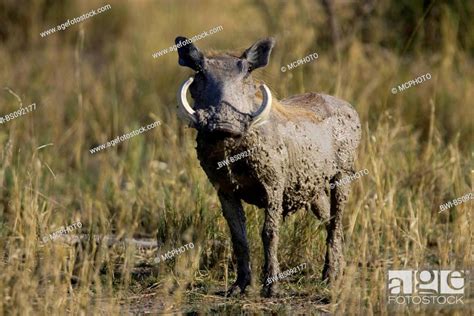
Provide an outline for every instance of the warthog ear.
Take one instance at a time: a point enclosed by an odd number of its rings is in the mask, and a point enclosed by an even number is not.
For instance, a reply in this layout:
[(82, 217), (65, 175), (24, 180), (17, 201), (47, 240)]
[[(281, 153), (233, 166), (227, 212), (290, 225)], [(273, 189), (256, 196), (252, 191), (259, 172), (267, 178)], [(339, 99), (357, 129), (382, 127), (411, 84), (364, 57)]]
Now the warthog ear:
[(241, 57), (241, 59), (247, 60), (249, 64), (249, 72), (260, 67), (264, 67), (268, 64), (271, 51), (275, 43), (274, 38), (266, 38), (258, 41), (245, 51)]
[(179, 63), (181, 66), (185, 66), (190, 68), (196, 71), (202, 70), (203, 59), (203, 55), (195, 45), (191, 43), (191, 41), (184, 37), (179, 36), (175, 38), (175, 43), (178, 47)]

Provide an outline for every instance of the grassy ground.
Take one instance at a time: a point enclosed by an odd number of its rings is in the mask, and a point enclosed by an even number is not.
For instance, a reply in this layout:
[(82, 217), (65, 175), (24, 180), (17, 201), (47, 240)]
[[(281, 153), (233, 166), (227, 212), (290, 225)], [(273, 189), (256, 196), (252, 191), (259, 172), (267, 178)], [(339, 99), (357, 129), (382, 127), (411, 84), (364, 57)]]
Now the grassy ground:
[[(77, 1), (66, 6), (43, 1), (22, 7), (10, 0), (1, 5), (9, 19), (3, 19), (0, 50), (0, 116), (36, 102), (36, 110), (0, 126), (0, 314), (115, 314), (121, 311), (144, 312), (260, 313), (305, 314), (330, 311), (339, 314), (389, 314), (386, 302), (386, 270), (400, 268), (473, 268), (473, 201), (465, 203), (439, 214), (439, 205), (473, 191), (474, 79), (472, 48), (468, 40), (474, 32), (464, 29), (464, 14), (438, 2), (432, 12), (437, 14), (434, 47), (427, 45), (422, 9), (411, 30), (405, 30), (398, 24), (385, 23), (381, 11), (390, 10), (402, 17), (405, 11), (392, 9), (392, 1), (380, 1), (367, 30), (357, 26), (352, 2), (335, 2), (342, 34), (339, 55), (330, 44), (324, 11), (317, 1), (276, 2), (234, 1), (113, 1), (112, 9), (43, 39), (38, 33), (105, 4), (99, 1)], [(259, 297), (259, 277), (263, 260), (260, 234), (264, 212), (249, 205), (246, 209), (254, 281), (246, 298), (225, 300), (213, 294), (234, 280), (235, 264), (227, 228), (215, 192), (200, 167), (195, 152), (195, 133), (177, 119), (175, 94), (178, 86), (191, 72), (177, 65), (176, 52), (154, 59), (152, 53), (171, 46), (177, 34), (191, 37), (221, 24), (224, 30), (196, 43), (202, 49), (245, 49), (257, 39), (271, 35), (278, 39), (268, 67), (258, 73), (280, 98), (310, 90), (335, 95), (352, 103), (359, 113), (364, 126), (357, 169), (368, 169), (369, 174), (352, 183), (353, 190), (344, 217), (346, 268), (344, 277), (331, 289), (320, 283), (325, 247), (324, 226), (311, 215), (302, 211), (288, 218), (281, 230), (279, 257), (283, 271), (306, 262), (306, 269), (282, 281), (287, 297), (265, 301)], [(141, 250), (126, 246), (99, 247), (92, 241), (73, 246), (59, 242), (40, 243), (42, 237), (79, 220), (83, 226), (71, 233), (159, 239), (159, 249)], [(88, 150), (159, 119), (161, 126), (95, 154)], [(154, 257), (193, 241), (195, 247), (169, 261), (154, 264)], [(392, 88), (429, 72), (433, 78), (398, 94), (391, 94)], [(279, 68), (317, 51), (319, 59), (282, 74)], [(460, 308), (441, 312), (462, 315), (467, 311)]]

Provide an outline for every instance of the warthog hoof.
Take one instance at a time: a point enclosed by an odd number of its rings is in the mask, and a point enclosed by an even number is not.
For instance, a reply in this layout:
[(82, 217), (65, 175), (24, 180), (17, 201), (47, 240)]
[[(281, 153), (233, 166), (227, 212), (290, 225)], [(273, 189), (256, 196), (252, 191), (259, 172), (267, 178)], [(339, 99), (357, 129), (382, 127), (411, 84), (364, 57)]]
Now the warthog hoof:
[(338, 267), (332, 267), (329, 265), (325, 265), (323, 269), (322, 277), (322, 281), (327, 284), (330, 284), (334, 282), (342, 276), (342, 270)]
[(235, 297), (240, 295), (244, 295), (245, 293), (246, 287), (250, 284), (244, 284), (246, 283), (240, 284), (236, 281), (227, 291), (220, 291), (215, 294), (217, 295), (227, 297)]
[(278, 286), (274, 285), (272, 286), (265, 286), (263, 287), (261, 292), (261, 296), (267, 298), (275, 298), (282, 297), (284, 293), (282, 292), (281, 291)]

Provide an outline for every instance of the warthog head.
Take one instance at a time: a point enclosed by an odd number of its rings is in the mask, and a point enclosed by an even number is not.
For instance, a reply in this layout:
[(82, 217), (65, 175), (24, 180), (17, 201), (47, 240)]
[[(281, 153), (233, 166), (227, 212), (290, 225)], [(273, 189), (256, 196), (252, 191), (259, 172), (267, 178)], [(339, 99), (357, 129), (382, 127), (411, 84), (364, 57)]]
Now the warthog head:
[[(268, 64), (269, 58), (274, 42), (274, 38), (269, 38), (258, 41), (249, 48), (239, 57), (228, 54), (217, 56), (207, 57), (192, 43), (178, 48), (179, 64), (190, 68), (196, 71), (195, 75), (184, 82), (178, 92), (178, 100), (182, 116), (195, 128), (200, 132), (218, 134), (235, 137), (241, 136), (250, 128), (264, 122), (271, 110), (272, 96), (267, 86), (262, 83), (259, 87), (250, 74), (254, 70)], [(188, 103), (186, 95), (188, 88), (194, 101), (193, 107)], [(175, 41), (177, 45), (188, 40), (183, 37), (177, 37)], [(261, 98), (257, 96), (258, 87), (262, 92)]]

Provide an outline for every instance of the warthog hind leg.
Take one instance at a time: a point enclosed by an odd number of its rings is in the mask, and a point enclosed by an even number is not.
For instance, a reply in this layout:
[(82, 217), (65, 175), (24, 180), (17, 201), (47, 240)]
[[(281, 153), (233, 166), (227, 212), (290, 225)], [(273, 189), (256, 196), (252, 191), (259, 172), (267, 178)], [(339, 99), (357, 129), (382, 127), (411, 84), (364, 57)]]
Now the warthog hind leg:
[[(348, 198), (349, 192), (349, 185), (342, 184), (338, 185), (333, 185), (330, 192), (331, 203), (330, 201), (330, 217), (326, 224), (327, 236), (326, 242), (327, 246), (326, 252), (325, 263), (323, 270), (322, 279), (331, 282), (341, 275), (344, 266), (343, 247), (343, 231), (342, 222), (343, 210)], [(337, 181), (343, 178), (346, 174), (337, 174), (332, 180), (333, 184)]]
[(277, 255), (279, 235), (279, 229), (282, 216), (282, 197), (277, 194), (273, 198), (269, 198), (269, 205), (265, 210), (265, 218), (262, 233), (262, 238), (264, 249), (263, 285), (262, 294), (265, 297), (271, 297), (277, 295), (277, 282), (271, 279), (277, 277), (280, 272), (278, 259)]

